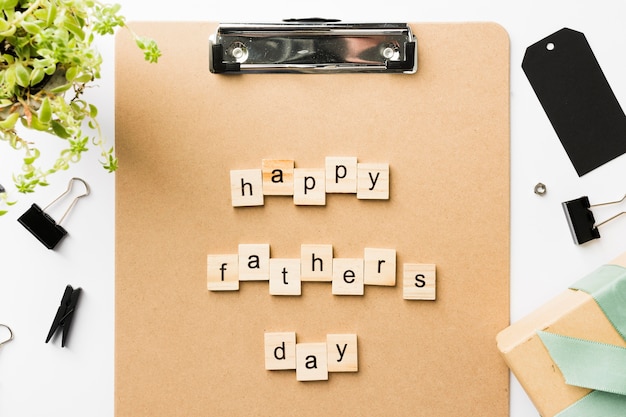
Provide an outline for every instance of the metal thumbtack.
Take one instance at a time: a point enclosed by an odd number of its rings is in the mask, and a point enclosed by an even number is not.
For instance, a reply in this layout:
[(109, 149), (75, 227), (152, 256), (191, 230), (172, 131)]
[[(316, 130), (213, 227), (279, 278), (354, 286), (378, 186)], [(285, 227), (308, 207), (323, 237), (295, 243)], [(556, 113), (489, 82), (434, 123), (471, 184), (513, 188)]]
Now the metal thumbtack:
[(4, 340), (5, 341), (0, 342), (0, 346), (1, 346), (7, 343), (12, 340), (13, 340), (13, 333), (10, 327), (4, 324), (0, 324), (0, 327), (4, 327), (5, 328), (9, 331), (9, 335), (8, 339)]
[[(49, 249), (53, 249), (60, 241), (63, 238), (67, 235), (67, 231), (60, 225), (80, 198), (90, 195), (90, 187), (85, 181), (79, 178), (72, 178), (69, 183), (66, 191), (49, 204), (42, 210), (37, 204), (33, 204), (30, 209), (25, 212), (18, 220), (24, 227), (28, 230), (45, 246)], [(72, 189), (74, 182), (81, 182), (85, 187), (85, 192), (74, 199), (58, 223), (53, 220), (45, 211), (54, 204), (69, 193)]]
[(626, 199), (626, 195), (619, 200), (591, 205), (587, 196), (579, 197), (581, 198), (561, 203), (566, 216), (571, 233), (575, 243), (580, 245), (594, 239), (600, 238), (599, 227), (620, 216), (626, 213), (626, 211), (622, 211), (599, 223), (596, 222), (591, 208), (621, 203)]

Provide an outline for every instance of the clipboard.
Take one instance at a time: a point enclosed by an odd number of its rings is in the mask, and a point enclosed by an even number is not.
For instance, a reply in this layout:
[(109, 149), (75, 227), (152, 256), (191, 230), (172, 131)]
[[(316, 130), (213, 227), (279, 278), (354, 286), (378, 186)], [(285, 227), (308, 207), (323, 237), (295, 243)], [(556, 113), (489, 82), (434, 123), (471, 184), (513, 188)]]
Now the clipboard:
[[(417, 39), (419, 68), (415, 74), (251, 74), (230, 76), (210, 73), (208, 37), (218, 28), (214, 23), (134, 23), (135, 30), (157, 40), (164, 54), (157, 66), (142, 63), (129, 36), (121, 32), (116, 39), (116, 149), (121, 167), (116, 174), (116, 297), (115, 416), (341, 416), (507, 416), (509, 373), (498, 353), (493, 338), (509, 321), (509, 43), (506, 32), (494, 23), (448, 23), (410, 24)], [(207, 292), (207, 254), (237, 253), (238, 243), (270, 243), (272, 258), (298, 258), (302, 243), (332, 244), (335, 257), (361, 257), (365, 247), (397, 249), (398, 280), (395, 287), (366, 286), (364, 296), (332, 296), (329, 283), (303, 282), (301, 297), (270, 296), (267, 282), (242, 282), (239, 291)], [(263, 206), (238, 208), (231, 205), (229, 170), (259, 168), (263, 159), (293, 159), (297, 167), (322, 168), (326, 156), (355, 156), (361, 162), (390, 164), (390, 199), (365, 202), (347, 194), (328, 194), (324, 207), (295, 206), (290, 197), (267, 197)], [(358, 373), (332, 374), (328, 381), (298, 382), (291, 371), (267, 371), (264, 367), (263, 333), (269, 331), (295, 331), (299, 342), (323, 342), (329, 333), (355, 333), (358, 337)], [(403, 300), (402, 264), (412, 262), (437, 264), (437, 301)]]

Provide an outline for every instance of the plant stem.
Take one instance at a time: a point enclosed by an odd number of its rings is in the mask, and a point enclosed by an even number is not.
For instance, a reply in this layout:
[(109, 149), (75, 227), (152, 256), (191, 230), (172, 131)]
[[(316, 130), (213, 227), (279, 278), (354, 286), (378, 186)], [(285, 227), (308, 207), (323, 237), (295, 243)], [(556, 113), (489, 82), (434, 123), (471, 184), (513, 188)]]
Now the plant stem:
[(28, 9), (19, 15), (19, 17), (15, 19), (12, 23), (14, 25), (24, 20), (24, 18), (33, 13), (37, 9), (38, 9), (40, 5), (42, 0), (36, 0)]

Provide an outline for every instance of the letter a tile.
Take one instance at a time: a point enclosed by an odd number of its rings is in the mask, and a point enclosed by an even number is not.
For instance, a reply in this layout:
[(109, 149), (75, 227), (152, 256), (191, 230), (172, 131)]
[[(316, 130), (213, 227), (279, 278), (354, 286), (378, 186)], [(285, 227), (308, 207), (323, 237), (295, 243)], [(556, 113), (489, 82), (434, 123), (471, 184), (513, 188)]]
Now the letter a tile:
[(269, 244), (240, 244), (238, 248), (239, 252), (239, 281), (269, 281), (269, 271), (270, 249)]
[(265, 350), (265, 368), (268, 370), (296, 370), (296, 332), (267, 332), (264, 334)]
[(262, 164), (263, 191), (264, 195), (275, 195), (291, 196), (294, 192), (294, 160), (285, 160), (263, 159)]
[(299, 381), (315, 381), (328, 380), (327, 346), (327, 343), (323, 342), (324, 343), (300, 343), (296, 345), (296, 379)]

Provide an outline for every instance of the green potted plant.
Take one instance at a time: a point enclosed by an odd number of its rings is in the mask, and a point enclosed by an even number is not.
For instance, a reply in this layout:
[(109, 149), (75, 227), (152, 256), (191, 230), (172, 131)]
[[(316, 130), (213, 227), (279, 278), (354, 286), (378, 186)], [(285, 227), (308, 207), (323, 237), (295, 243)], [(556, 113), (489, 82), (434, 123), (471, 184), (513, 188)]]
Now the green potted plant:
[[(102, 59), (94, 44), (96, 36), (112, 35), (117, 28), (124, 28), (130, 31), (147, 61), (156, 62), (161, 54), (156, 43), (151, 39), (140, 37), (129, 28), (117, 4), (105, 4), (95, 0), (0, 0), (0, 140), (19, 153), (23, 163), (21, 172), (12, 175), (16, 191), (31, 194), (37, 187), (48, 185), (47, 178), (56, 172), (68, 169), (92, 145), (99, 149), (103, 168), (111, 172), (118, 168), (113, 147), (106, 145), (97, 120), (97, 107), (83, 99), (85, 88), (99, 78)], [(29, 130), (48, 133), (63, 141), (62, 149), (52, 166), (43, 167), (39, 163), (41, 153), (36, 144), (28, 134)], [(5, 214), (7, 206), (13, 204), (5, 189), (0, 184), (0, 215)]]

